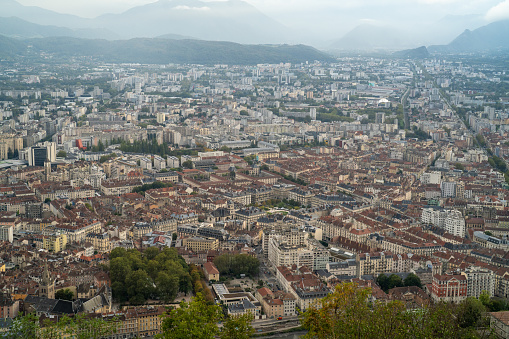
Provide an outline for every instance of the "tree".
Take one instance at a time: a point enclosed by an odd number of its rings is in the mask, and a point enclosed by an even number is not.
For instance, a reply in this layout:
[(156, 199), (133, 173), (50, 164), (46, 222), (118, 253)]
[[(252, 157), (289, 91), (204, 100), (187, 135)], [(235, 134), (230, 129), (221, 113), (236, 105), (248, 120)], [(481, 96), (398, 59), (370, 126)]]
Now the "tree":
[(409, 313), (400, 301), (380, 302), (372, 302), (368, 300), (371, 294), (370, 288), (361, 288), (353, 283), (344, 283), (336, 286), (335, 291), (323, 299), (316, 305), (311, 307), (301, 315), (301, 324), (309, 331), (304, 338), (338, 338), (356, 338), (377, 339), (384, 338), (399, 339), (414, 338), (418, 339), (433, 338), (476, 338), (481, 337), (482, 331), (472, 326), (486, 326), (486, 322), (478, 321), (483, 310), (471, 300), (472, 306), (466, 303), (458, 305), (441, 303)]
[(131, 303), (136, 304), (142, 304), (153, 292), (153, 283), (151, 279), (145, 270), (139, 269), (128, 274), (125, 280), (125, 284), (127, 288), (127, 293)]
[(193, 164), (191, 160), (187, 160), (183, 162), (182, 165), (183, 168), (191, 169), (193, 168)]
[(370, 293), (369, 289), (359, 288), (356, 284), (350, 283), (336, 285), (334, 293), (328, 295), (319, 302), (319, 306), (315, 307), (311, 307), (302, 315), (301, 324), (309, 331), (303, 338), (315, 338), (319, 339), (334, 338), (361, 338), (365, 337), (365, 329), (368, 324), (369, 307), (366, 301)]
[(250, 325), (253, 318), (251, 314), (248, 313), (241, 316), (235, 317), (229, 317), (224, 321), (223, 326), (219, 335), (220, 339), (250, 339), (255, 332), (254, 328)]
[(212, 304), (208, 304), (199, 292), (189, 303), (183, 302), (180, 303), (180, 308), (174, 309), (163, 319), (161, 327), (162, 333), (157, 338), (176, 339), (193, 339), (197, 338), (204, 339), (213, 339), (219, 333), (219, 329), (217, 325), (218, 321), (222, 320), (223, 314), (220, 306)]
[(24, 316), (20, 316), (15, 319), (12, 327), (2, 334), (2, 338), (15, 339), (19, 338), (26, 339), (53, 339), (68, 337), (79, 339), (96, 339), (110, 336), (116, 332), (117, 322), (116, 317), (107, 321), (103, 319), (83, 314), (78, 314), (71, 318), (67, 316), (63, 316), (57, 320), (46, 319), (40, 318), (34, 314), (29, 314)]
[(227, 254), (216, 257), (214, 260), (214, 263), (218, 269), (221, 274), (228, 275), (237, 276), (241, 274), (245, 274), (251, 276), (257, 276), (259, 269), (259, 260), (255, 257), (244, 254), (232, 255)]
[(38, 333), (39, 325), (38, 318), (35, 314), (31, 313), (30, 314), (14, 319), (13, 323), (11, 327), (7, 332), (2, 334), (3, 338), (10, 339), (27, 339), (38, 338)]
[(60, 150), (57, 154), (56, 156), (58, 157), (62, 157), (65, 158), (67, 154), (66, 153), (64, 150)]
[(410, 273), (404, 280), (404, 286), (416, 286), (420, 288), (422, 288), (422, 284), (420, 278), (416, 275), (412, 273)]
[(165, 302), (173, 301), (176, 297), (178, 293), (179, 289), (179, 278), (175, 275), (171, 275), (171, 276), (164, 272), (159, 272), (155, 281), (157, 291), (161, 299)]
[(489, 326), (489, 321), (484, 316), (486, 312), (486, 308), (481, 301), (472, 297), (468, 297), (464, 302), (459, 305), (457, 315), (457, 320), (460, 327), (465, 328), (474, 328), (486, 326)]
[(74, 298), (74, 293), (69, 289), (59, 289), (55, 294), (55, 299), (67, 300), (72, 301)]
[(73, 338), (80, 339), (97, 339), (109, 336), (116, 332), (117, 324), (116, 319), (108, 321), (103, 320), (103, 319), (83, 314), (79, 314), (71, 318), (65, 316), (60, 319), (58, 323), (59, 327), (63, 328), (63, 332)]

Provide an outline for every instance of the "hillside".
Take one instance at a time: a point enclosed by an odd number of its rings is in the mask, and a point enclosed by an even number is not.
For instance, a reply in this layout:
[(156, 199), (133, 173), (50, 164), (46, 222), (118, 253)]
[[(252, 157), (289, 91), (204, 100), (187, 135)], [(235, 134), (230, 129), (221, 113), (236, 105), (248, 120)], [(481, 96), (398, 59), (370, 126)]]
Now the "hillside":
[[(152, 39), (142, 38), (127, 40), (117, 40), (113, 41), (84, 39), (63, 37), (54, 37), (24, 40), (17, 40), (4, 37), (5, 43), (0, 44), (0, 54), (9, 52), (8, 45), (32, 45), (32, 52), (44, 52), (59, 57), (78, 57), (82, 56), (91, 57), (107, 62), (126, 62), (162, 64), (171, 63), (214, 64), (220, 63), (229, 64), (248, 64), (288, 62), (295, 63), (318, 60), (323, 61), (333, 61), (331, 57), (311, 47), (303, 45), (245, 45), (228, 42), (193, 40)], [(23, 51), (18, 48), (14, 52), (22, 55)]]
[(425, 46), (424, 46), (419, 47), (414, 49), (411, 49), (395, 52), (393, 54), (394, 57), (406, 59), (424, 59), (430, 56), (430, 54)]

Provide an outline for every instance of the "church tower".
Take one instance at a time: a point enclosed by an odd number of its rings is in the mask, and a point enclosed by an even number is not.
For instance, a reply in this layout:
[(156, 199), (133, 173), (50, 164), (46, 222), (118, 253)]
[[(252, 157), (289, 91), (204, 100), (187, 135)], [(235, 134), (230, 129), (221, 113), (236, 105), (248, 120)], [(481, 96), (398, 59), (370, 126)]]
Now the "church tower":
[(54, 299), (55, 297), (55, 281), (51, 276), (50, 272), (49, 272), (47, 263), (46, 261), (44, 270), (41, 281), (39, 285), (39, 296), (41, 297), (45, 297), (49, 299)]

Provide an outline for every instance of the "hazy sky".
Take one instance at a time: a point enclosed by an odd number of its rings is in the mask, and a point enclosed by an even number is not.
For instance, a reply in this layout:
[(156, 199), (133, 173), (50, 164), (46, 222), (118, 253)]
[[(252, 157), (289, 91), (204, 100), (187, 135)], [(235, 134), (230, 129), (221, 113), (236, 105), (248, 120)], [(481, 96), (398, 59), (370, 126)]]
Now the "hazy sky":
[[(491, 18), (509, 17), (509, 0), (502, 1), (498, 0), (245, 0), (270, 16), (286, 16), (291, 13), (299, 13), (303, 15), (310, 12), (320, 12), (325, 15), (333, 12), (337, 14), (361, 8), (368, 14), (375, 8), (386, 8), (383, 12), (374, 12), (370, 15), (386, 15), (400, 7), (409, 8), (408, 15), (412, 14), (412, 7), (414, 8), (413, 15), (421, 17), (425, 15), (446, 13), (455, 15), (476, 14), (487, 15)], [(155, 2), (154, 0), (17, 0), (22, 4), (42, 7), (60, 12), (92, 17), (109, 12), (118, 13), (135, 6)], [(377, 19), (373, 17), (365, 19)]]
[[(394, 25), (413, 26), (419, 29), (419, 25), (432, 24), (449, 16), (461, 16), (475, 14), (485, 23), (502, 19), (509, 18), (509, 0), (245, 0), (265, 14), (287, 26), (294, 28), (298, 27), (316, 33), (322, 31), (324, 36), (335, 35), (330, 32), (343, 33), (362, 23), (368, 23), (384, 25)], [(93, 17), (107, 13), (119, 13), (135, 6), (156, 2), (152, 0), (17, 0), (22, 4), (42, 7), (63, 13), (74, 14), (86, 17)]]

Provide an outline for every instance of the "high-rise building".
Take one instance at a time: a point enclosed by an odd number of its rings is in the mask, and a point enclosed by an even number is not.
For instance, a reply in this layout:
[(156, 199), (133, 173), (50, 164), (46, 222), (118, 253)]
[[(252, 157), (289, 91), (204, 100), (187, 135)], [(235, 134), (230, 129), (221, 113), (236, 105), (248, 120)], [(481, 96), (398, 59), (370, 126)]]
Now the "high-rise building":
[(381, 124), (385, 123), (385, 113), (383, 112), (377, 112), (375, 116), (375, 123)]
[(491, 296), (489, 297), (494, 296), (495, 288), (495, 279), (493, 271), (476, 266), (471, 266), (463, 272), (461, 274), (467, 278), (467, 297), (473, 297), (478, 298), (484, 290)]
[(52, 142), (46, 142), (41, 145), (37, 146), (30, 147), (27, 153), (27, 160), (29, 166), (38, 166), (43, 167), (45, 162), (56, 162), (56, 143)]
[(13, 242), (13, 226), (11, 225), (1, 225), (0, 228), (0, 241), (7, 241), (11, 243)]
[(449, 233), (462, 238), (465, 236), (465, 220), (461, 212), (456, 210), (453, 210), (448, 213), (448, 215), (445, 219), (445, 230)]

